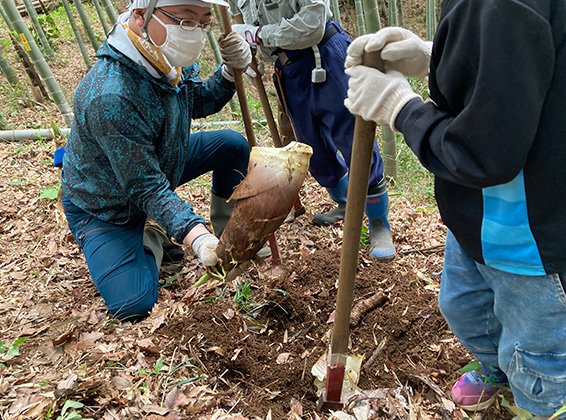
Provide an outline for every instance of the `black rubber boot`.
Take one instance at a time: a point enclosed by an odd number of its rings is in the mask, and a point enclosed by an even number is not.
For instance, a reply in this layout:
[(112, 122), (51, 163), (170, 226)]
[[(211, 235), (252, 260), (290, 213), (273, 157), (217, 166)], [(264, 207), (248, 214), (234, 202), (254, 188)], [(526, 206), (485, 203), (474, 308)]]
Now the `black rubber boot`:
[(338, 203), (335, 208), (325, 213), (318, 213), (314, 215), (312, 220), (313, 224), (320, 226), (326, 226), (333, 225), (343, 220), (344, 220), (346, 207), (346, 203)]
[(348, 173), (332, 188), (326, 188), (333, 201), (337, 202), (337, 207), (325, 213), (318, 213), (314, 215), (312, 220), (313, 224), (320, 226), (327, 226), (335, 224), (343, 220), (345, 216), (348, 181)]

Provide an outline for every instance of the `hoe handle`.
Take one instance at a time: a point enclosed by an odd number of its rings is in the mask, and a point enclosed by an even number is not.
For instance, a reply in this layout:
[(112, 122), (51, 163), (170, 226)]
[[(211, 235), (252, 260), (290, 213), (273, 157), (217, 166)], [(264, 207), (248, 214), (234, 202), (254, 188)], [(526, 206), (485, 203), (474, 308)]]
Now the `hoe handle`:
[[(359, 253), (362, 223), (368, 187), (371, 164), (372, 151), (375, 139), (376, 126), (375, 122), (369, 122), (357, 116), (355, 122), (353, 145), (349, 177), (342, 249), (339, 276), (339, 281), (335, 317), (331, 345), (331, 354), (346, 354), (348, 350), (350, 316), (353, 299), (353, 293)], [(379, 68), (383, 66), (379, 53), (365, 54), (363, 61), (364, 65)]]
[[(256, 146), (256, 141), (249, 109), (245, 92), (242, 70), (232, 69), (234, 76), (234, 80), (241, 111), (246, 133), (247, 140), (250, 146), (250, 148)], [(224, 34), (227, 35), (232, 31), (228, 9), (227, 7), (222, 6), (218, 8), (221, 18)]]
[[(257, 75), (253, 78), (254, 84), (256, 88), (268, 126), (273, 142), (275, 147), (283, 147), (281, 139), (269, 101), (264, 83), (259, 73), (257, 60), (254, 54), (252, 58), (251, 67)], [(235, 22), (242, 25), (244, 22), (241, 13), (233, 16)]]

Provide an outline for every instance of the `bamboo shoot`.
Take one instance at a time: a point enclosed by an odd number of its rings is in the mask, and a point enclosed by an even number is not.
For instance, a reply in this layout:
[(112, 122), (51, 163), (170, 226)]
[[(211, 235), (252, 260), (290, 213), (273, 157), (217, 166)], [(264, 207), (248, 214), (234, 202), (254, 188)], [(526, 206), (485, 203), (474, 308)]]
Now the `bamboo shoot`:
[(293, 142), (282, 148), (258, 147), (252, 147), (248, 169), (248, 174), (235, 190), (229, 200), (237, 200), (231, 216), (220, 238), (220, 242), (216, 250), (224, 268), (228, 271), (239, 262), (245, 261), (254, 257), (259, 249), (266, 243), (267, 237), (279, 228), (291, 210), (308, 171), (310, 157), (313, 151), (311, 147), (302, 143)]

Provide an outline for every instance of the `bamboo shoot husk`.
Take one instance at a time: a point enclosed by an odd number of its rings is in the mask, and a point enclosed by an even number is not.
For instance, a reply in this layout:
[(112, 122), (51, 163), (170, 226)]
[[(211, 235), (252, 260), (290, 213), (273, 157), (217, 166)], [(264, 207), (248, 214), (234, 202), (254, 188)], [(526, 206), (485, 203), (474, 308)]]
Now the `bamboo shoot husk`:
[(292, 142), (282, 148), (258, 147), (252, 147), (247, 176), (237, 187), (229, 200), (237, 200), (231, 216), (222, 234), (216, 251), (225, 269), (230, 269), (237, 263), (251, 259), (265, 243), (269, 235), (275, 232), (284, 221), (291, 209), (308, 172), (309, 161), (313, 151), (311, 147), (302, 143)]

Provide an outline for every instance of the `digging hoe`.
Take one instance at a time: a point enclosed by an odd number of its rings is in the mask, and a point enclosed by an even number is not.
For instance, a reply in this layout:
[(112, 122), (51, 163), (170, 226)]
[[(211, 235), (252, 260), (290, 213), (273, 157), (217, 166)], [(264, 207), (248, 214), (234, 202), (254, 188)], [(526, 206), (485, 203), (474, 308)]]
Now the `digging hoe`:
[[(257, 91), (272, 139), (273, 139), (274, 146), (279, 148), (285, 146), (282, 140), (270, 105), (265, 86), (262, 79), (256, 58), (254, 55), (250, 66), (255, 73), (255, 77), (252, 78)], [(297, 217), (305, 213), (305, 209), (300, 200), (298, 195), (293, 207), (293, 218)], [(234, 15), (234, 20), (239, 24), (243, 24), (244, 22), (241, 14)]]
[[(373, 144), (375, 140), (376, 124), (372, 122), (367, 122), (357, 115), (355, 124), (352, 155), (350, 169), (341, 258), (335, 317), (331, 339), (330, 351), (327, 357), (327, 368), (325, 388), (321, 397), (320, 404), (322, 409), (339, 409), (346, 402), (342, 400), (342, 387), (345, 374), (348, 349), (350, 318), (352, 306), (354, 285), (359, 253), (362, 222), (369, 181)], [(365, 54), (363, 61), (364, 65), (382, 69), (380, 54)]]

